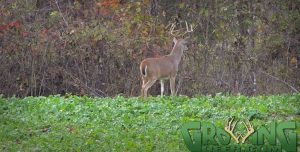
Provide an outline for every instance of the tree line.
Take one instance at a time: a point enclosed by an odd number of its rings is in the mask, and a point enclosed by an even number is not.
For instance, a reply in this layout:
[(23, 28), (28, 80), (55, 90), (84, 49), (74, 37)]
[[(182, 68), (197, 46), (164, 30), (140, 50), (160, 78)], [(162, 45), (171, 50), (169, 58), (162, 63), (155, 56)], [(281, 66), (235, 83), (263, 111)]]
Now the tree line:
[[(264, 1), (256, 0), (252, 1), (236, 0), (221, 1), (217, 0), (146, 0), (140, 1), (118, 0), (47, 0), (2, 0), (0, 8), (0, 94), (7, 96), (35, 96), (57, 94), (70, 94), (100, 96), (114, 96), (120, 94), (127, 96), (139, 96), (141, 87), (141, 79), (139, 69), (140, 62), (146, 57), (157, 57), (168, 54), (172, 48), (172, 37), (169, 33), (168, 25), (172, 22), (178, 22), (179, 26), (186, 21), (197, 27), (194, 32), (189, 34), (190, 38), (189, 50), (185, 51), (179, 69), (176, 90), (179, 94), (190, 96), (221, 93), (251, 95), (288, 93), (299, 92), (300, 88), (300, 70), (299, 66), (300, 54), (299, 50), (300, 32), (300, 1)], [(150, 89), (151, 95), (159, 95), (160, 89), (159, 82)], [(166, 89), (169, 93), (169, 86), (165, 85)]]

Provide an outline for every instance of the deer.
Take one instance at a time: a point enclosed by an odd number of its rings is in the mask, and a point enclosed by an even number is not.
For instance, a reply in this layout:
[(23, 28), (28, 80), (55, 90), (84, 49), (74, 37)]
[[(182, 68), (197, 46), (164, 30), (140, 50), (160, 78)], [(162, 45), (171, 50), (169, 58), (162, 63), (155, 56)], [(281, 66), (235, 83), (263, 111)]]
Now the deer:
[(187, 22), (185, 22), (186, 26), (186, 31), (182, 34), (180, 34), (180, 29), (175, 31), (174, 29), (176, 26), (176, 21), (175, 23), (169, 24), (167, 27), (171, 24), (170, 33), (173, 37), (174, 46), (170, 54), (161, 57), (153, 58), (147, 58), (143, 60), (140, 64), (140, 72), (142, 79), (142, 83), (141, 96), (143, 97), (147, 97), (147, 93), (149, 88), (158, 80), (160, 81), (161, 89), (161, 96), (163, 96), (164, 90), (164, 81), (169, 79), (170, 81), (171, 96), (175, 96), (175, 81), (178, 70), (179, 65), (184, 51), (188, 50), (187, 45), (187, 39), (189, 38), (175, 38), (181, 36), (182, 36), (188, 33), (193, 32), (195, 28), (194, 29), (191, 24), (190, 29)]

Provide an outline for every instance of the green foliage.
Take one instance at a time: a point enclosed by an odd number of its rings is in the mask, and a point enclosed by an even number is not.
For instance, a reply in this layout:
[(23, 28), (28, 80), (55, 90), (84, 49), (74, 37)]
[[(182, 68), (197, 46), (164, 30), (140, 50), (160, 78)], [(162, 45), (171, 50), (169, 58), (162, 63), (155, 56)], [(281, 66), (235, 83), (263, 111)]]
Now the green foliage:
[(227, 119), (233, 116), (242, 120), (250, 118), (255, 127), (274, 121), (293, 121), (300, 122), (299, 112), (300, 106), (300, 94), (296, 94), (289, 96), (259, 96), (255, 97), (235, 96), (224, 96), (219, 94), (214, 97), (208, 96), (200, 96), (196, 98), (191, 98), (183, 96), (175, 97), (151, 97), (144, 100), (137, 98), (126, 98), (119, 96), (112, 98), (96, 98), (72, 96), (65, 97), (59, 96), (15, 98), (4, 98), (0, 95), (0, 150), (5, 151), (114, 151), (187, 151), (179, 130), (181, 125), (185, 122), (196, 120), (216, 123), (218, 127), (223, 127)]

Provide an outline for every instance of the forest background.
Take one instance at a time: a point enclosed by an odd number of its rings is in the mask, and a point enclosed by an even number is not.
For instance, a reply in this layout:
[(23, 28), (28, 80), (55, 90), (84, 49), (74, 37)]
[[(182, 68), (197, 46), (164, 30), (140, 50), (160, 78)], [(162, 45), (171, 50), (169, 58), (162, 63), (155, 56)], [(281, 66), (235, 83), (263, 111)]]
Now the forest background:
[[(101, 96), (114, 96), (120, 94), (127, 96), (136, 96), (140, 94), (141, 83), (139, 64), (146, 57), (157, 57), (168, 54), (172, 48), (172, 37), (169, 33), (168, 26), (171, 22), (177, 22), (180, 27), (186, 21), (197, 28), (190, 35), (189, 50), (185, 51), (176, 82), (178, 94), (193, 96), (200, 94), (215, 94), (221, 92), (231, 94), (241, 94), (250, 96), (261, 94), (281, 94), (299, 92), (300, 88), (300, 25), (300, 0), (275, 1), (271, 0), (255, 0), (251, 1), (241, 0), (148, 0), (140, 1), (122, 0), (0, 0), (0, 94), (19, 97), (30, 96), (46, 96), (52, 94), (67, 94)], [(159, 94), (160, 89), (159, 82), (150, 89), (152, 95)]]

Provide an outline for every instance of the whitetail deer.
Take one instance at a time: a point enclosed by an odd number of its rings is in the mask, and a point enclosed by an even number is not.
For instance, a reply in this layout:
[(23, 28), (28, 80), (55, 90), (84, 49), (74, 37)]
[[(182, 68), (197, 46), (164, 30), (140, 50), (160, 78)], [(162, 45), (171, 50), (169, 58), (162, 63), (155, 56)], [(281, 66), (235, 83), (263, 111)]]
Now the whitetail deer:
[(170, 54), (157, 58), (148, 58), (143, 60), (140, 65), (140, 70), (142, 78), (142, 83), (141, 96), (143, 97), (147, 97), (147, 92), (150, 87), (158, 80), (160, 80), (161, 86), (161, 96), (163, 96), (164, 88), (164, 80), (169, 79), (170, 79), (171, 96), (175, 96), (175, 80), (177, 73), (179, 64), (184, 51), (188, 49), (186, 45), (187, 41), (186, 39), (181, 38), (177, 39), (176, 37), (181, 36), (194, 30), (192, 26), (190, 26), (190, 30), (186, 21), (186, 30), (187, 31), (182, 34), (178, 35), (179, 34), (175, 35), (174, 32), (179, 32), (179, 30), (175, 31), (174, 30), (176, 23), (171, 24), (170, 33), (171, 35), (175, 36), (174, 39), (173, 37), (174, 46)]

